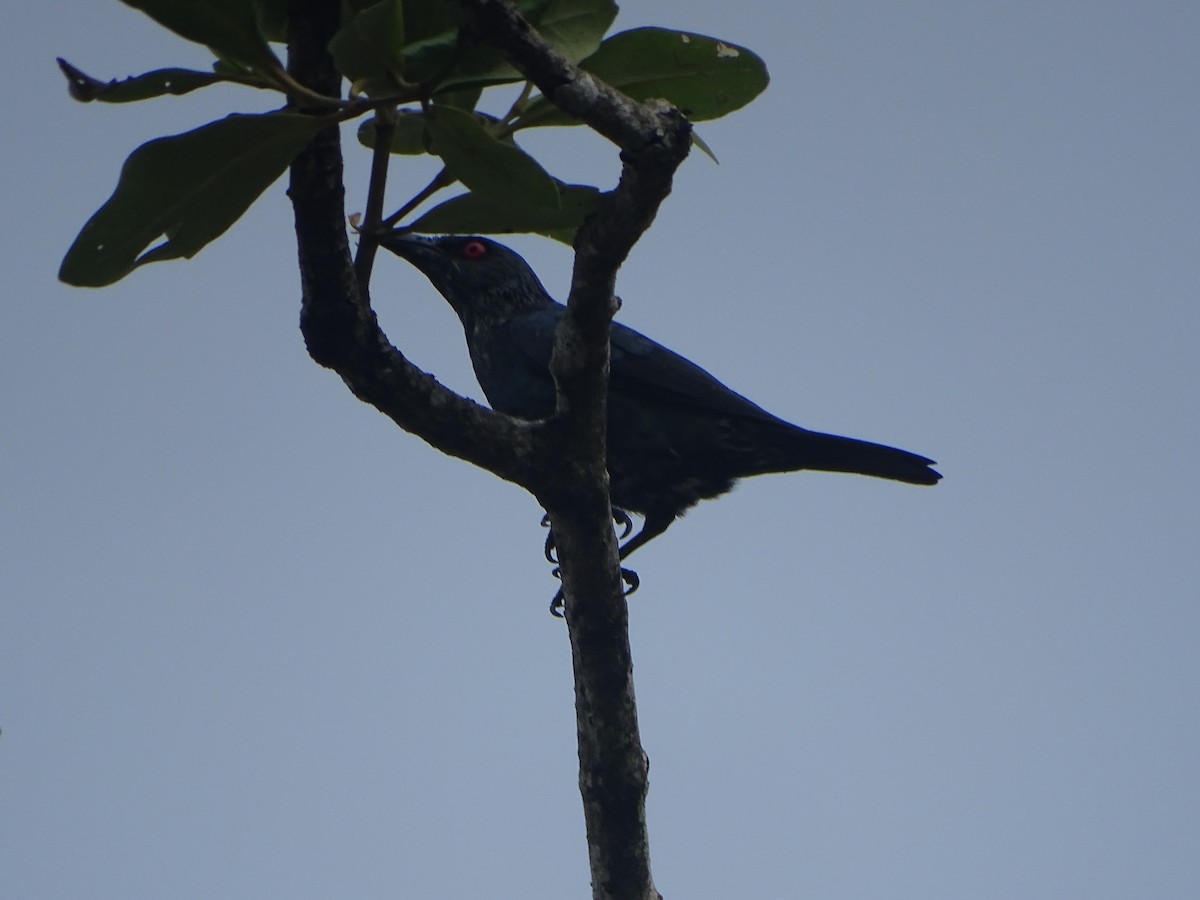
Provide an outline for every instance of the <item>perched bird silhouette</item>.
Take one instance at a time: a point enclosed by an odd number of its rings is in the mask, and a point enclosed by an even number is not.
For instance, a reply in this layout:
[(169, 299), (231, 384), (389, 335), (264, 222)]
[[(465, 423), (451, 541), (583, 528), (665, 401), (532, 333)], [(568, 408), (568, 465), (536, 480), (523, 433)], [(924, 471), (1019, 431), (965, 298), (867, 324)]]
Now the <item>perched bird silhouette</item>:
[[(644, 517), (642, 530), (620, 548), (621, 559), (663, 532), (694, 503), (729, 492), (737, 478), (762, 474), (807, 470), (852, 473), (929, 486), (941, 479), (930, 458), (875, 443), (807, 430), (780, 419), (729, 388), (695, 364), (631, 328), (612, 323), (607, 458), (614, 517), (628, 525), (627, 509)], [(552, 299), (524, 259), (509, 248), (480, 236), (422, 237), (396, 231), (383, 236), (380, 243), (418, 268), (451, 305), (464, 326), (469, 352), (478, 381), (494, 410), (529, 421), (549, 417), (555, 412), (555, 388), (549, 369), (556, 328), (567, 308)]]

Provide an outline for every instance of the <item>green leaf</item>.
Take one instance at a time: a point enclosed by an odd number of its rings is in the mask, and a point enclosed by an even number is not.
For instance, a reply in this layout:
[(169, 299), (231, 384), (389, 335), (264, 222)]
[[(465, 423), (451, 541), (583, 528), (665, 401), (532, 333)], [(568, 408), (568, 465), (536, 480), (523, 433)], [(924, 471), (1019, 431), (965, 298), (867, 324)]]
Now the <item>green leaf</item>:
[(267, 41), (285, 43), (287, 39), (287, 13), (289, 0), (252, 0), (255, 8), (259, 31)]
[(561, 201), (558, 208), (511, 206), (475, 193), (467, 193), (444, 202), (423, 215), (411, 227), (412, 231), (429, 234), (451, 233), (475, 234), (543, 233), (570, 244), (577, 230), (596, 209), (602, 195), (596, 187), (581, 185), (566, 185), (560, 183), (558, 188)]
[[(84, 226), (64, 258), (58, 277), (69, 285), (98, 287), (116, 282), (138, 266), (153, 261), (192, 256), (232, 225), (263, 191), (281, 175), (293, 158), (327, 122), (317, 117), (283, 113), (233, 115), (186, 133), (153, 140), (136, 149), (124, 164), (116, 191)], [(144, 253), (146, 247), (165, 236), (166, 240)]]
[(404, 19), (401, 0), (382, 0), (356, 14), (337, 33), (330, 42), (329, 47), (335, 65), (342, 74), (368, 93), (383, 93), (394, 91), (403, 74)]
[(449, 35), (452, 45), (458, 23), (457, 14), (453, 3), (449, 3), (444, 0), (404, 0), (404, 26), (407, 40), (411, 42), (425, 41), (435, 36)]
[[(423, 112), (415, 109), (398, 109), (395, 114), (395, 124), (393, 129), (390, 152), (399, 155), (418, 155), (437, 152), (432, 146), (427, 133), (427, 121)], [(357, 131), (358, 142), (367, 148), (374, 149), (377, 135), (377, 121), (374, 115), (361, 123)], [(500, 120), (484, 113), (474, 112), (470, 114), (486, 126), (497, 124)], [(514, 144), (510, 135), (502, 139), (508, 146)]]
[(596, 52), (605, 34), (611, 26), (617, 14), (617, 4), (612, 0), (551, 0), (550, 4), (537, 23), (537, 30), (553, 46), (573, 62), (579, 62)]
[[(421, 155), (429, 152), (426, 145), (426, 117), (419, 111), (402, 109), (395, 112), (395, 125), (393, 130), (390, 152), (394, 154), (407, 155)], [(376, 140), (376, 118), (373, 116), (361, 123), (357, 131), (357, 139), (363, 146), (374, 149)]]
[[(518, 0), (517, 9), (558, 50), (575, 63), (594, 52), (616, 15), (617, 8), (613, 0)], [(405, 49), (407, 80), (417, 82), (430, 78), (445, 64), (457, 41), (457, 25), (446, 4), (437, 0), (406, 0), (406, 20), (408, 43)], [(522, 76), (493, 47), (482, 45), (469, 52), (442, 82), (443, 87), (479, 87), (522, 80)]]
[(185, 38), (209, 47), (216, 55), (227, 58), (260, 71), (279, 69), (279, 63), (260, 32), (255, 5), (247, 0), (121, 0), (126, 4), (142, 11), (163, 26)]
[[(640, 28), (620, 33), (604, 41), (599, 50), (582, 62), (581, 67), (636, 100), (664, 99), (676, 106), (693, 122), (717, 118), (746, 105), (766, 88), (769, 78), (764, 62), (750, 50), (706, 36), (659, 28)], [(552, 125), (578, 124), (578, 120), (567, 115), (543, 97), (538, 97), (517, 121), (518, 128)]]
[(557, 183), (534, 159), (511, 142), (500, 140), (491, 135), (477, 116), (452, 107), (434, 106), (426, 122), (434, 144), (432, 149), (443, 161), (451, 173), (472, 191), (498, 202), (516, 207), (557, 207), (559, 202)]
[(535, 232), (563, 244), (569, 247), (573, 247), (578, 228), (573, 229), (558, 229)]
[(474, 110), (482, 94), (483, 86), (475, 86), (466, 88), (441, 91), (435, 93), (438, 104), (457, 108), (469, 112)]
[[(404, 50), (406, 78), (413, 83), (423, 82), (435, 76), (449, 60), (457, 45), (458, 31), (456, 20), (451, 17), (442, 30), (420, 36), (422, 32), (445, 21), (445, 14), (430, 10), (423, 13), (417, 25), (420, 31), (408, 35), (409, 42)], [(484, 86), (521, 80), (521, 76), (498, 51), (486, 44), (481, 44), (470, 51), (458, 62), (452, 73), (441, 81), (441, 87)], [(517, 0), (516, 7), (529, 22), (535, 22), (552, 0)]]
[(88, 75), (61, 58), (57, 58), (58, 65), (68, 80), (70, 96), (81, 102), (99, 101), (113, 103), (133, 102), (167, 94), (180, 95), (225, 80), (220, 76), (210, 73), (175, 68), (157, 70), (121, 80), (101, 81)]

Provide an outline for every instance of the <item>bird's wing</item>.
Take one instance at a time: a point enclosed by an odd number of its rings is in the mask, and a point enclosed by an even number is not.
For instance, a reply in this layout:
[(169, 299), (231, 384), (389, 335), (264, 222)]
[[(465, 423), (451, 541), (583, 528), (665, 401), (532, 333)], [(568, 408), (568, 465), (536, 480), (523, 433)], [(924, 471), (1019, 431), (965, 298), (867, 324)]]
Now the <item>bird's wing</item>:
[(631, 328), (615, 323), (612, 329), (610, 381), (613, 390), (657, 399), (705, 412), (777, 422), (782, 421), (753, 402), (729, 388), (701, 367)]
[[(783, 424), (787, 424), (726, 386), (702, 368), (642, 334), (624, 325), (613, 322), (611, 340), (610, 391), (634, 398), (663, 402), (711, 414), (736, 416)], [(554, 338), (554, 331), (566, 309), (560, 306), (531, 313), (510, 322), (509, 335), (535, 365), (548, 369)]]

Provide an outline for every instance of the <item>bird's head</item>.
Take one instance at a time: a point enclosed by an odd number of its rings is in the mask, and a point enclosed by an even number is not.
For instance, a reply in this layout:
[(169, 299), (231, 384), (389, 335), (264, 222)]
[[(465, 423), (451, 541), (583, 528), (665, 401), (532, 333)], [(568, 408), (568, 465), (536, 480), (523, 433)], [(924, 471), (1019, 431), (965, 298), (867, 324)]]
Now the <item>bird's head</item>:
[(555, 304), (524, 259), (507, 247), (480, 236), (452, 236), (426, 237), (405, 233), (392, 232), (381, 237), (380, 244), (408, 261), (422, 271), (465, 323), (491, 320), (500, 321), (520, 313)]

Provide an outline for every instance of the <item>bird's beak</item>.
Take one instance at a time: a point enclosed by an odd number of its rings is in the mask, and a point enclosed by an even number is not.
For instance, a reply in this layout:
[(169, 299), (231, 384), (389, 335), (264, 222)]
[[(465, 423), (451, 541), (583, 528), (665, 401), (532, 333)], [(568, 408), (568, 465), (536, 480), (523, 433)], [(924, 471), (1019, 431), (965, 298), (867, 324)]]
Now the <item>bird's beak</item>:
[(423, 262), (427, 262), (438, 254), (432, 239), (407, 232), (395, 231), (382, 233), (379, 238), (380, 245), (420, 268)]

